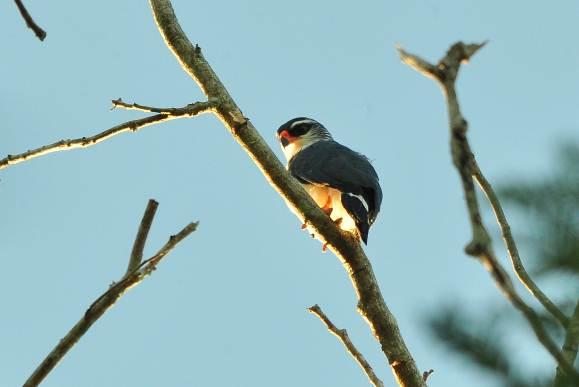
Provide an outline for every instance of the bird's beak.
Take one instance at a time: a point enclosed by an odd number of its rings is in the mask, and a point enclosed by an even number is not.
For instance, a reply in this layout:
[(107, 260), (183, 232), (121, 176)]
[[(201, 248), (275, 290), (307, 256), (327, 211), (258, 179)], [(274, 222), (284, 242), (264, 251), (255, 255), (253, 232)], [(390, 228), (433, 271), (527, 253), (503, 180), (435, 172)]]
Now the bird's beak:
[(291, 141), (292, 136), (286, 131), (288, 130), (283, 130), (283, 131), (279, 133), (279, 139), (283, 147), (286, 147)]

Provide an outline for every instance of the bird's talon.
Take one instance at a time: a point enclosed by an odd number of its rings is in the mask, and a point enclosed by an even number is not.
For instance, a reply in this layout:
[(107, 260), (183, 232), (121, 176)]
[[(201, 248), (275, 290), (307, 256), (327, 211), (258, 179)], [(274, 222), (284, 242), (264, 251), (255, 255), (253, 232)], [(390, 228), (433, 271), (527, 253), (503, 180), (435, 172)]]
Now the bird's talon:
[(302, 231), (303, 230), (307, 228), (307, 223), (303, 223), (301, 226)]
[(333, 210), (332, 205), (332, 201), (331, 196), (328, 196), (326, 200), (326, 202), (321, 208), (323, 212), (330, 216)]
[(322, 247), (322, 252), (326, 252), (327, 250), (328, 243), (326, 242), (325, 242)]

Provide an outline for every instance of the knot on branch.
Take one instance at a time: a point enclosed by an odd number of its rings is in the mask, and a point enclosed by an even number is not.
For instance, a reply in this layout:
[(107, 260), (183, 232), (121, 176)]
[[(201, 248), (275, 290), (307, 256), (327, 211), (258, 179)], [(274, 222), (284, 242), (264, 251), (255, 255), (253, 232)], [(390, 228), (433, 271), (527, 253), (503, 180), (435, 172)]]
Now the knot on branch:
[(240, 131), (245, 129), (248, 127), (249, 119), (243, 116), (243, 120), (240, 122), (236, 122), (235, 125), (232, 126), (233, 132), (233, 134), (237, 135)]
[(478, 240), (472, 240), (465, 246), (464, 250), (466, 254), (476, 258), (481, 257), (486, 251), (486, 245)]
[(456, 137), (461, 136), (463, 140), (468, 129), (468, 122), (463, 117), (459, 117), (456, 121), (456, 122), (453, 123), (452, 130), (453, 135), (458, 136)]

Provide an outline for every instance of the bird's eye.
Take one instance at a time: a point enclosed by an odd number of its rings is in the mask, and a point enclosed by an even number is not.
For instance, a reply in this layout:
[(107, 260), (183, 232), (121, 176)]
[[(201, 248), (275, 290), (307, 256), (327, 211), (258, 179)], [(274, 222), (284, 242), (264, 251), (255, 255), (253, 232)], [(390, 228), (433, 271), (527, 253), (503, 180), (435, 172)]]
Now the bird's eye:
[(299, 137), (305, 134), (309, 131), (310, 127), (310, 125), (302, 124), (300, 125), (296, 125), (295, 127), (291, 128), (291, 132), (292, 136), (297, 137)]

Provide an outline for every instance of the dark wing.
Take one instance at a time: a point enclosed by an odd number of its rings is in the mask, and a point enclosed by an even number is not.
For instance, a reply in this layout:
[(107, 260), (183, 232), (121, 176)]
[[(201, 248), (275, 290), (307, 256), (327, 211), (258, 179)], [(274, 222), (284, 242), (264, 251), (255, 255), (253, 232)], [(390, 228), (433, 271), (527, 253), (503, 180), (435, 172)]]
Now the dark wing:
[[(329, 186), (343, 192), (342, 199), (343, 205), (355, 218), (369, 227), (374, 221), (379, 212), (382, 199), (382, 194), (377, 173), (366, 157), (334, 141), (319, 141), (302, 150), (289, 161), (289, 172), (299, 180), (305, 183)], [(368, 207), (367, 213), (362, 202), (351, 195), (362, 196)], [(364, 235), (364, 230), (360, 230)]]

